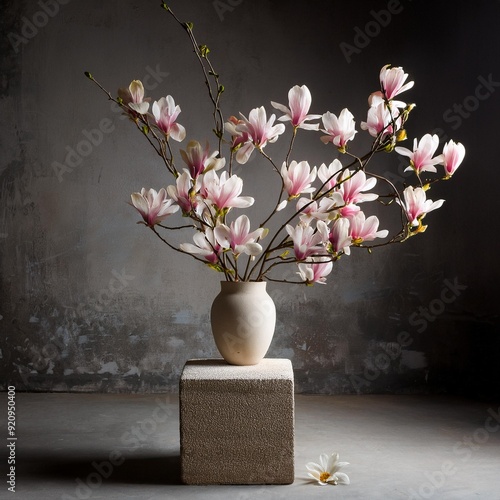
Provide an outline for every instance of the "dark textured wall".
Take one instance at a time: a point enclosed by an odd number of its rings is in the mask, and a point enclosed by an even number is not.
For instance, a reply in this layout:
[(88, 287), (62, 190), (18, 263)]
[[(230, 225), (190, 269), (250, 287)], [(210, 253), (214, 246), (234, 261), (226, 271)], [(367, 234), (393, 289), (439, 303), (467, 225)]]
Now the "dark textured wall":
[[(181, 368), (188, 358), (217, 356), (208, 321), (209, 308), (219, 286), (219, 275), (181, 255), (168, 251), (144, 226), (136, 225), (138, 215), (126, 204), (132, 191), (170, 184), (158, 159), (139, 134), (82, 74), (89, 69), (111, 92), (137, 78), (147, 81), (154, 99), (171, 93), (182, 108), (181, 118), (190, 138), (212, 141), (210, 109), (192, 51), (185, 34), (154, 1), (47, 0), (2, 3), (0, 211), (1, 301), (0, 311), (1, 385), (15, 384), (19, 390), (50, 391), (174, 391)], [(405, 99), (418, 103), (407, 128), (411, 140), (429, 131), (465, 143), (468, 156), (453, 181), (432, 189), (432, 199), (446, 198), (445, 206), (428, 216), (428, 231), (402, 245), (383, 248), (370, 255), (357, 251), (336, 264), (327, 286), (297, 287), (269, 284), (278, 306), (278, 326), (269, 356), (290, 358), (294, 364), (298, 391), (327, 393), (444, 391), (491, 398), (499, 395), (497, 362), (500, 356), (498, 317), (498, 127), (496, 123), (500, 110), (499, 1), (447, 2), (398, 0), (365, 2), (257, 0), (171, 1), (171, 6), (182, 20), (194, 22), (198, 42), (207, 44), (226, 89), (223, 106), (226, 116), (264, 104), (270, 112), (269, 100), (285, 103), (290, 86), (306, 83), (313, 94), (313, 113), (350, 108), (358, 123), (366, 118), (366, 98), (378, 85), (378, 70), (386, 63), (404, 67), (416, 83)], [(248, 177), (246, 194), (264, 195), (270, 186), (262, 159), (255, 159), (240, 172)], [(298, 145), (297, 154), (315, 164), (331, 160), (331, 151), (315, 137)], [(405, 181), (401, 161), (394, 155), (382, 158), (396, 183)], [(286, 145), (278, 140), (267, 152), (280, 157)], [(367, 144), (366, 132), (359, 132), (353, 148)], [(78, 160), (67, 155), (78, 147), (86, 154)], [(258, 207), (248, 212), (260, 218)]]

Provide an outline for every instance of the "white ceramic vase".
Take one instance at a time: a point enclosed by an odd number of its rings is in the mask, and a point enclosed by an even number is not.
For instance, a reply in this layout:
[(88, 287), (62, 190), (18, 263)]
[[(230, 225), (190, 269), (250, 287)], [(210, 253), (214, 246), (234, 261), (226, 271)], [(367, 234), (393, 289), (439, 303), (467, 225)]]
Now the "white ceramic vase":
[(235, 365), (256, 365), (266, 356), (274, 334), (276, 319), (276, 310), (274, 302), (266, 290), (267, 282), (232, 282), (222, 281), (221, 286), (221, 291), (214, 301), (211, 310), (211, 321), (212, 331), (217, 348), (224, 359), (229, 363)]

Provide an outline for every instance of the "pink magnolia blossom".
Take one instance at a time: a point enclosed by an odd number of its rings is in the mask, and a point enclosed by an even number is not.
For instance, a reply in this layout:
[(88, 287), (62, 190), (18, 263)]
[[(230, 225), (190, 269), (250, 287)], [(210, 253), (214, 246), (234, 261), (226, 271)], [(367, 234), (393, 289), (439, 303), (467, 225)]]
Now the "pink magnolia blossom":
[[(404, 72), (403, 67), (392, 67), (388, 64), (383, 67), (380, 72), (380, 82), (381, 88), (387, 100), (391, 100), (398, 95), (407, 90), (411, 89), (414, 85), (413, 81), (405, 83), (408, 77), (408, 74)], [(400, 105), (394, 103), (398, 107), (405, 107)]]
[(259, 254), (262, 250), (262, 246), (255, 241), (262, 237), (266, 231), (264, 228), (260, 228), (250, 233), (250, 219), (245, 215), (241, 215), (228, 226), (223, 224), (217, 226), (214, 230), (215, 237), (219, 244), (224, 248), (231, 248), (234, 254), (238, 255), (242, 253), (252, 256)]
[(312, 182), (316, 179), (317, 170), (315, 166), (312, 170), (307, 160), (297, 163), (294, 159), (287, 168), (286, 162), (283, 162), (281, 170), (281, 175), (283, 179), (285, 189), (289, 196), (289, 200), (298, 196), (303, 193), (310, 193), (314, 192), (315, 188), (311, 187)]
[(381, 91), (376, 91), (372, 93), (371, 93), (368, 98), (368, 103), (370, 108), (376, 107), (381, 104), (385, 104), (385, 102), (383, 94)]
[(336, 185), (338, 177), (343, 167), (341, 163), (338, 159), (334, 159), (327, 167), (324, 163), (319, 167), (318, 172), (318, 177), (324, 185), (322, 191), (324, 192), (332, 190)]
[(177, 177), (175, 186), (171, 185), (167, 187), (167, 193), (181, 208), (184, 214), (188, 214), (192, 211), (197, 212), (199, 202), (198, 197), (196, 194), (198, 190), (199, 186), (198, 180), (193, 180), (190, 176), (189, 172), (186, 169), (182, 174)]
[(131, 196), (131, 204), (138, 210), (147, 226), (152, 227), (179, 210), (179, 206), (174, 204), (172, 200), (167, 198), (167, 192), (163, 187), (157, 192), (153, 189), (148, 189), (142, 188), (140, 192), (132, 193)]
[(443, 152), (443, 162), (445, 170), (447, 177), (451, 177), (462, 162), (464, 158), (465, 154), (465, 147), (460, 143), (456, 143), (452, 140), (444, 145)]
[(290, 89), (288, 94), (289, 102), (289, 108), (281, 104), (271, 101), (271, 105), (276, 109), (286, 114), (278, 119), (281, 121), (291, 121), (292, 126), (295, 128), (300, 128), (308, 130), (319, 130), (319, 124), (306, 124), (305, 121), (315, 120), (321, 118), (321, 115), (308, 114), (312, 101), (312, 97), (310, 92), (306, 85), (300, 86), (296, 85)]
[(349, 218), (350, 224), (350, 236), (353, 243), (358, 244), (364, 241), (371, 241), (377, 238), (385, 238), (389, 232), (388, 230), (378, 230), (379, 224), (379, 219), (375, 216), (371, 216), (366, 218), (364, 213), (361, 211)]
[(377, 137), (382, 133), (382, 137), (393, 134), (401, 127), (401, 119), (398, 115), (394, 120), (396, 127), (394, 128), (392, 124), (393, 116), (390, 110), (383, 101), (380, 103), (369, 108), (366, 122), (361, 122), (360, 126), (362, 130), (367, 130), (372, 137)]
[(273, 125), (275, 121), (276, 117), (273, 113), (267, 121), (266, 108), (262, 107), (251, 109), (248, 119), (241, 113), (242, 123), (236, 126), (236, 130), (241, 133), (247, 133), (250, 141), (246, 143), (237, 151), (236, 160), (241, 164), (245, 164), (248, 160), (251, 154), (255, 148), (262, 149), (266, 146), (268, 142), (272, 143), (276, 141), (279, 135), (285, 131), (285, 126), (282, 124)]
[(219, 211), (233, 207), (238, 208), (246, 208), (252, 205), (255, 201), (253, 197), (240, 196), (243, 188), (243, 182), (241, 178), (235, 175), (229, 176), (226, 171), (222, 172), (220, 179), (214, 170), (211, 170), (203, 176), (202, 183), (201, 194), (206, 201), (214, 205)]
[(321, 233), (308, 225), (299, 224), (295, 227), (290, 225), (286, 225), (286, 229), (293, 242), (295, 258), (299, 261), (302, 261), (313, 255), (324, 253), (324, 247), (322, 246), (323, 238)]
[(341, 152), (345, 152), (347, 142), (353, 139), (356, 133), (354, 117), (350, 111), (346, 108), (344, 108), (338, 117), (330, 112), (326, 112), (322, 117), (323, 127), (325, 128), (320, 130), (329, 135), (321, 136), (321, 141), (326, 144), (331, 141)]
[(190, 175), (195, 180), (198, 176), (211, 170), (218, 170), (224, 167), (225, 163), (225, 158), (215, 158), (220, 153), (216, 151), (209, 155), (209, 147), (208, 142), (204, 149), (199, 142), (192, 140), (187, 145), (186, 151), (180, 150), (181, 157), (189, 169)]
[(397, 201), (402, 205), (406, 212), (408, 220), (413, 227), (417, 226), (421, 223), (418, 221), (428, 213), (442, 206), (445, 200), (441, 199), (434, 202), (426, 199), (426, 193), (423, 188), (419, 187), (408, 186), (403, 192), (404, 198), (404, 202)]
[(321, 220), (325, 221), (329, 220), (338, 203), (340, 206), (343, 202), (340, 196), (338, 199), (325, 197), (320, 199), (319, 202), (303, 197), (297, 201), (296, 208), (297, 212), (300, 212), (300, 219), (304, 224), (308, 224), (313, 220)]
[(164, 132), (167, 137), (171, 137), (175, 141), (180, 142), (185, 139), (186, 132), (184, 127), (176, 122), (176, 120), (181, 111), (180, 107), (176, 105), (172, 96), (168, 95), (153, 103), (152, 108), (152, 113), (159, 128)]
[(142, 82), (139, 80), (133, 80), (129, 85), (128, 89), (119, 89), (118, 92), (119, 97), (122, 99), (123, 103), (129, 107), (134, 111), (140, 114), (146, 114), (149, 108), (149, 104), (148, 99), (144, 99), (144, 88)]
[(332, 262), (330, 259), (319, 257), (315, 258), (311, 258), (312, 262), (302, 263), (298, 263), (298, 273), (303, 281), (309, 284), (317, 283), (322, 284), (326, 284), (326, 277), (331, 273), (333, 266)]
[(238, 130), (238, 126), (244, 124), (243, 120), (240, 120), (234, 116), (231, 116), (225, 124), (225, 130), (231, 134), (231, 148), (233, 151), (237, 149), (249, 141), (249, 136), (248, 132)]
[(336, 255), (342, 252), (350, 256), (350, 246), (352, 242), (350, 235), (350, 224), (348, 218), (341, 217), (334, 222), (330, 231), (324, 222), (320, 221), (317, 224), (318, 230), (322, 235), (323, 239), (329, 240), (331, 247), (329, 251)]
[(376, 200), (379, 196), (375, 193), (365, 193), (363, 192), (374, 188), (378, 180), (372, 176), (367, 180), (365, 172), (361, 170), (355, 173), (349, 170), (346, 170), (339, 180), (339, 184), (338, 191), (341, 195), (345, 205), (347, 206), (359, 203)]
[(357, 205), (353, 204), (349, 204), (340, 208), (338, 211), (341, 216), (344, 217), (350, 218), (360, 212), (360, 207)]
[(209, 262), (213, 264), (217, 263), (219, 259), (219, 255), (222, 249), (215, 237), (212, 229), (208, 227), (202, 232), (197, 232), (193, 237), (194, 244), (188, 243), (182, 243), (179, 248), (184, 252), (196, 255), (199, 255)]
[(425, 171), (432, 172), (437, 172), (435, 165), (443, 163), (443, 155), (433, 156), (439, 145), (439, 138), (437, 134), (425, 134), (418, 142), (416, 138), (414, 140), (413, 151), (403, 147), (396, 147), (395, 151), (400, 154), (410, 158), (410, 166), (405, 169), (405, 171), (411, 170), (413, 169), (418, 174)]

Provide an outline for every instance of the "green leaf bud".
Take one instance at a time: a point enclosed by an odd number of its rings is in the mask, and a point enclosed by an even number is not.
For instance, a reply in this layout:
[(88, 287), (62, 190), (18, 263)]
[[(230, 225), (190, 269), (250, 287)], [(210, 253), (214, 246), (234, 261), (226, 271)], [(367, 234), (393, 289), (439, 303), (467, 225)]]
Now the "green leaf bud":
[(205, 45), (200, 45), (199, 48), (200, 54), (202, 58), (206, 58), (206, 57), (210, 51), (210, 49)]

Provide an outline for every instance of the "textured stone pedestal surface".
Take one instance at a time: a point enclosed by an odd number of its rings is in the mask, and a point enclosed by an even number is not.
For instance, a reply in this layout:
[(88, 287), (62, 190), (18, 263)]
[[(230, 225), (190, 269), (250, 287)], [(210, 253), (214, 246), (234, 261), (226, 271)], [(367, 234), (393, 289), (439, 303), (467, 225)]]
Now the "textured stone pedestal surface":
[(187, 484), (291, 484), (294, 480), (294, 397), (293, 372), (290, 360), (282, 359), (265, 359), (255, 366), (234, 366), (217, 359), (188, 360), (182, 373), (180, 383), (180, 423), (182, 480)]

